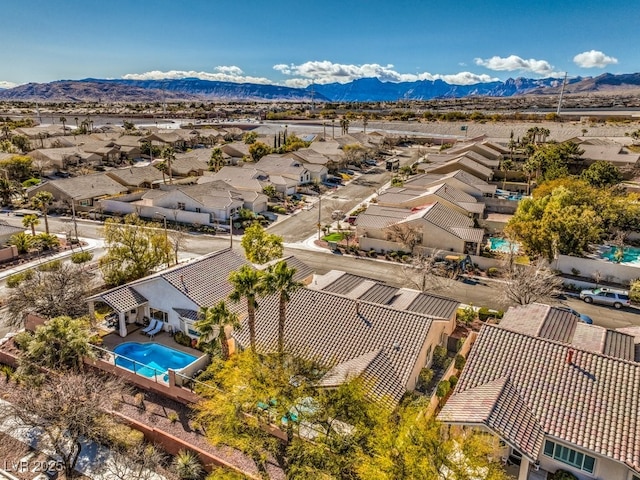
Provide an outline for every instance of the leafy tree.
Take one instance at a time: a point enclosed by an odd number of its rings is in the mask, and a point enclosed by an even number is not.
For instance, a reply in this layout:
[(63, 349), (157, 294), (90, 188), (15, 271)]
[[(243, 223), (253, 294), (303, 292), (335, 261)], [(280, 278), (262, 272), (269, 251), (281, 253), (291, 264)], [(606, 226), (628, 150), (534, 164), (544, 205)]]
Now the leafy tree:
[(48, 209), (49, 205), (53, 202), (53, 194), (47, 191), (40, 191), (31, 198), (31, 202), (34, 208), (41, 210), (44, 218), (45, 224), (45, 232), (49, 235), (48, 215), (47, 217)]
[(210, 171), (217, 172), (224, 166), (224, 159), (222, 150), (218, 147), (212, 149), (211, 155), (210, 159), (208, 163)]
[(7, 178), (0, 177), (0, 196), (3, 205), (11, 205), (13, 196), (21, 192), (22, 188), (18, 182), (11, 180)]
[(596, 161), (583, 171), (580, 178), (592, 186), (599, 188), (608, 187), (616, 185), (622, 181), (622, 174), (619, 169), (608, 161)]
[(270, 185), (265, 185), (263, 188), (263, 193), (269, 197), (269, 198), (273, 198), (277, 195), (277, 191), (275, 187), (273, 185), (269, 184)]
[(262, 278), (265, 293), (270, 294), (277, 294), (279, 297), (278, 337), (278, 352), (281, 357), (284, 353), (284, 337), (286, 318), (286, 307), (290, 299), (292, 294), (304, 285), (300, 282), (296, 281), (294, 278), (296, 270), (288, 267), (286, 261), (281, 261), (276, 264), (269, 267)]
[(201, 319), (194, 324), (194, 328), (199, 332), (200, 336), (198, 340), (198, 345), (205, 346), (215, 338), (217, 341), (222, 353), (222, 359), (227, 360), (230, 354), (225, 329), (226, 325), (236, 329), (240, 327), (237, 314), (229, 310), (224, 300), (222, 300), (212, 307), (202, 307), (200, 311)]
[(243, 265), (239, 270), (232, 272), (229, 277), (229, 281), (233, 287), (233, 290), (228, 297), (235, 302), (239, 302), (244, 297), (247, 303), (248, 321), (251, 349), (254, 354), (256, 351), (256, 337), (255, 310), (258, 308), (257, 297), (263, 293), (264, 289), (261, 279), (262, 273), (248, 265)]
[(22, 135), (13, 135), (11, 138), (11, 142), (23, 153), (27, 152), (31, 150), (31, 145), (29, 140), (26, 136)]
[(249, 149), (249, 153), (253, 161), (256, 162), (260, 160), (263, 157), (271, 153), (272, 153), (272, 148), (262, 142), (257, 141), (250, 145)]
[(31, 228), (32, 232), (32, 236), (36, 236), (35, 227), (40, 223), (39, 219), (37, 215), (30, 214), (23, 216), (22, 225), (26, 228)]
[(244, 134), (243, 139), (244, 143), (250, 145), (256, 142), (258, 135), (256, 132), (248, 132)]
[(275, 259), (282, 257), (283, 251), (283, 238), (274, 234), (269, 234), (258, 222), (254, 222), (251, 226), (246, 229), (242, 239), (241, 244), (245, 252), (247, 259), (252, 262), (258, 264), (263, 264)]
[(31, 177), (33, 161), (31, 157), (18, 155), (14, 155), (8, 159), (0, 161), (0, 169), (6, 172), (8, 179), (20, 182), (25, 180)]
[(26, 429), (39, 431), (38, 442), (41, 449), (53, 453), (62, 463), (65, 479), (71, 479), (77, 476), (75, 469), (83, 447), (83, 440), (90, 438), (100, 438), (104, 432), (102, 419), (102, 413), (112, 408), (114, 401), (121, 397), (123, 391), (121, 385), (115, 380), (95, 376), (67, 373), (63, 375), (50, 375), (42, 382), (25, 382), (9, 391), (5, 396), (6, 401), (0, 405), (0, 418), (3, 423), (9, 422), (13, 424), (20, 422)]
[(21, 367), (35, 365), (42, 366), (60, 371), (74, 370), (78, 371), (82, 369), (84, 357), (94, 357), (89, 340), (92, 336), (87, 320), (83, 318), (75, 319), (65, 316), (59, 316), (51, 319), (37, 328), (33, 336), (27, 341), (21, 358)]
[(49, 271), (32, 270), (33, 274), (21, 282), (9, 293), (7, 304), (11, 320), (16, 324), (21, 322), (24, 314), (29, 311), (47, 317), (55, 317), (62, 316), (79, 317), (89, 312), (85, 300), (91, 286), (91, 277), (80, 268), (74, 265), (63, 263), (58, 269)]
[(109, 219), (105, 221), (104, 232), (104, 237), (107, 253), (98, 261), (105, 281), (109, 285), (120, 285), (147, 276), (167, 261), (171, 253), (172, 246), (171, 241), (167, 242), (163, 231), (150, 227), (135, 214), (125, 216), (123, 221), (116, 219)]

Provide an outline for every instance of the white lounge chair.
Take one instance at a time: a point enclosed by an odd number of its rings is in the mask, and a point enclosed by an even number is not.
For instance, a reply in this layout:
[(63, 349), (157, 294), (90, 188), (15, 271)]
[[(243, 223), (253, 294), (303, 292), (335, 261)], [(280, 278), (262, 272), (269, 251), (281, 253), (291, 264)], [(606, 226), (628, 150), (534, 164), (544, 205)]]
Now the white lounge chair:
[(157, 326), (152, 330), (147, 333), (148, 336), (152, 338), (164, 328), (164, 322), (160, 321), (158, 321)]
[(159, 321), (160, 320), (154, 319), (152, 319), (149, 325), (140, 331), (143, 332), (141, 333), (147, 334), (151, 331), (156, 328)]

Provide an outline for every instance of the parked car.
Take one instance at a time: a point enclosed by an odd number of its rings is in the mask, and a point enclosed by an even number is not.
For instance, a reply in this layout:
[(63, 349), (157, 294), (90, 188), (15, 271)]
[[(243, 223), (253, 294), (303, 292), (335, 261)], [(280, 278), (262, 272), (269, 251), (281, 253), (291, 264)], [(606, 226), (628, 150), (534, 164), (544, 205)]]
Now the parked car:
[(579, 321), (580, 321), (587, 324), (593, 324), (593, 320), (588, 316), (584, 314), (582, 314), (573, 309), (569, 307), (561, 306), (557, 307), (560, 310), (566, 311), (577, 317)]
[(342, 169), (338, 172), (351, 176), (355, 175), (355, 172), (353, 170), (347, 169)]
[(627, 291), (610, 289), (608, 288), (599, 288), (593, 289), (582, 290), (579, 297), (587, 303), (593, 303), (611, 306), (617, 309), (630, 305), (630, 299)]
[(366, 165), (373, 166), (377, 166), (377, 162), (375, 160), (371, 159), (365, 159), (364, 162)]
[(325, 181), (326, 182), (332, 184), (342, 184), (342, 178), (334, 176), (328, 176)]

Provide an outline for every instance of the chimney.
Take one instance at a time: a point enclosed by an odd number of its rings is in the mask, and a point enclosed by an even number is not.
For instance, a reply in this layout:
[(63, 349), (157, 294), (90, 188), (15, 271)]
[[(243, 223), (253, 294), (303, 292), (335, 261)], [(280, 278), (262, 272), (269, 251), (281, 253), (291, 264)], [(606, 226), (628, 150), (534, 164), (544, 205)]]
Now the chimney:
[(572, 362), (574, 354), (574, 350), (570, 348), (567, 352), (566, 363), (568, 364), (572, 364)]
[(360, 301), (356, 299), (355, 304), (356, 315), (360, 315)]

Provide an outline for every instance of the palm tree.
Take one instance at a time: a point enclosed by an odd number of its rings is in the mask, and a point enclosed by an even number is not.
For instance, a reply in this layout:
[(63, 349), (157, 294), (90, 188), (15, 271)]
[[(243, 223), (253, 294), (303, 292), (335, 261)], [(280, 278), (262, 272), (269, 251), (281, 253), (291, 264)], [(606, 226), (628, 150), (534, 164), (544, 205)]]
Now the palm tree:
[(239, 302), (242, 298), (246, 298), (247, 303), (248, 321), (251, 349), (254, 354), (256, 351), (256, 336), (255, 311), (258, 307), (257, 301), (257, 297), (263, 293), (263, 284), (261, 280), (262, 273), (248, 265), (244, 265), (238, 270), (230, 273), (229, 280), (234, 289), (229, 295), (230, 301)]
[(237, 315), (229, 310), (224, 300), (220, 300), (214, 307), (202, 307), (200, 311), (201, 319), (194, 324), (194, 328), (200, 333), (200, 337), (198, 341), (198, 345), (207, 344), (212, 341), (217, 328), (217, 339), (221, 349), (221, 355), (224, 361), (229, 358), (230, 353), (225, 331), (225, 327), (239, 328), (240, 326)]
[(63, 135), (66, 135), (66, 121), (67, 121), (66, 117), (62, 116), (61, 115), (60, 119), (59, 119), (63, 126)]
[(211, 156), (209, 162), (209, 170), (214, 172), (218, 172), (224, 165), (224, 161), (223, 154), (222, 150), (217, 146), (216, 148), (212, 149)]
[(505, 188), (507, 177), (506, 173), (512, 169), (513, 167), (513, 161), (510, 159), (503, 159), (500, 163), (500, 169), (503, 173), (503, 180), (502, 189), (504, 190)]
[(262, 279), (264, 287), (264, 291), (269, 294), (279, 294), (279, 300), (278, 337), (278, 353), (281, 357), (284, 352), (284, 335), (286, 319), (286, 306), (294, 292), (304, 285), (294, 279), (296, 268), (289, 268), (285, 260), (278, 263), (269, 267), (264, 275)]
[(37, 216), (38, 215), (30, 214), (29, 215), (25, 215), (23, 218), (22, 223), (25, 228), (31, 228), (32, 232), (32, 234), (35, 238), (36, 233), (35, 228), (40, 222)]
[(175, 150), (171, 147), (165, 147), (160, 155), (164, 158), (167, 163), (167, 167), (169, 178), (169, 183), (172, 184), (172, 161), (176, 160)]
[(45, 232), (49, 235), (49, 229), (47, 213), (49, 204), (53, 201), (53, 196), (50, 192), (44, 191), (39, 191), (33, 198), (32, 196), (31, 202), (34, 208), (40, 209), (42, 211), (45, 223)]
[(163, 184), (166, 184), (166, 179), (165, 177), (168, 169), (166, 161), (163, 161), (155, 165), (157, 169), (161, 171), (163, 178)]

